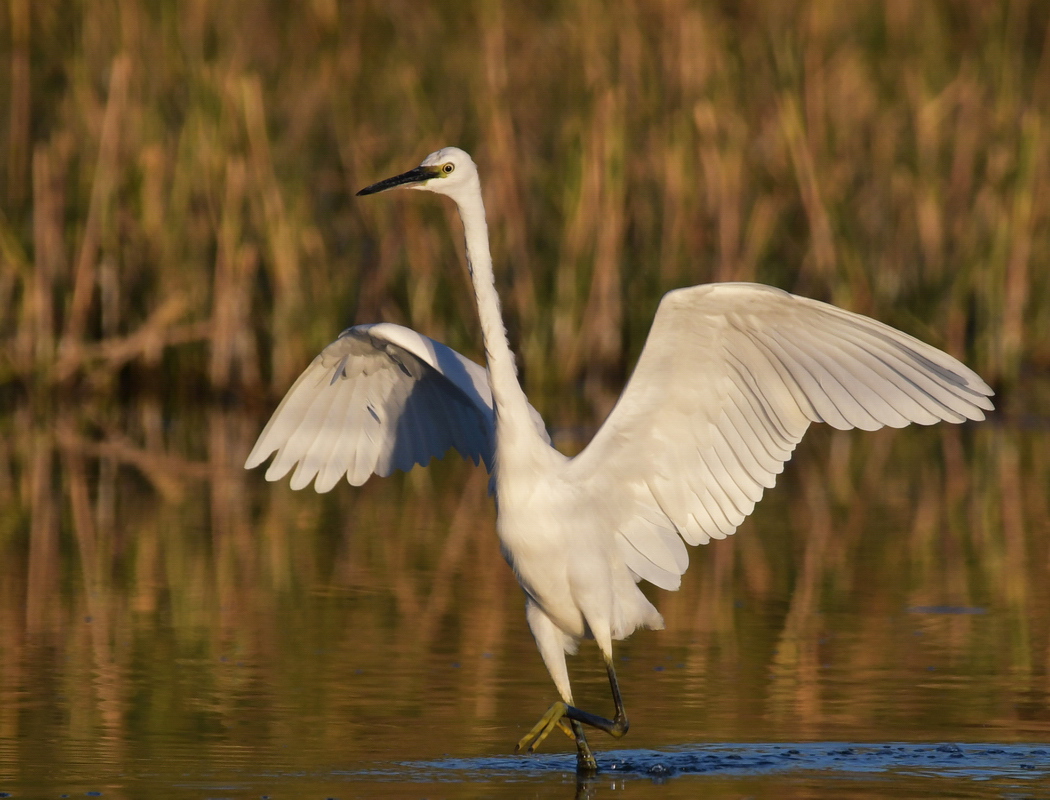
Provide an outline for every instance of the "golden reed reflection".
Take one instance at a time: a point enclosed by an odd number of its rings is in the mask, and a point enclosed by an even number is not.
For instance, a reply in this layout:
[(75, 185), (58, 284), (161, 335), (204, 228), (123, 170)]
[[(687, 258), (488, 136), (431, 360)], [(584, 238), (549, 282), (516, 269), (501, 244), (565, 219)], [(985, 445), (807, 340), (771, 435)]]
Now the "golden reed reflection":
[[(266, 484), (240, 467), (260, 424), (239, 409), (214, 407), (171, 416), (154, 400), (116, 411), (84, 407), (43, 414), (18, 406), (0, 422), (0, 742), (25, 741), (88, 750), (93, 760), (116, 767), (135, 757), (149, 737), (172, 738), (219, 762), (228, 746), (312, 748), (332, 758), (393, 758), (432, 753), (434, 731), (441, 730), (441, 753), (502, 753), (551, 692), (524, 625), (520, 592), (499, 553), (485, 473), (457, 460), (353, 489), (344, 485), (323, 496)], [(939, 716), (1010, 740), (1050, 735), (1049, 456), (1048, 431), (984, 425), (855, 435), (819, 430), (804, 444), (782, 480), (736, 537), (697, 550), (681, 591), (657, 597), (669, 630), (637, 636), (625, 646), (624, 684), (637, 703), (631, 746), (704, 740), (817, 739), (840, 735), (933, 736)], [(600, 691), (600, 673), (587, 646), (571, 666), (583, 693)], [(0, 777), (19, 769), (0, 754)]]

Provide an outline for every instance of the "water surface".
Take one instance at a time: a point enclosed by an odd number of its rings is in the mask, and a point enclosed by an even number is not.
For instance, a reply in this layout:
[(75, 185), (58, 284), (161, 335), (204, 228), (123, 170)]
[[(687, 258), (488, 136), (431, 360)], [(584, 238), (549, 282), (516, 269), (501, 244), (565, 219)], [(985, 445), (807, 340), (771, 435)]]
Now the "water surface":
[[(576, 785), (570, 741), (553, 735), (534, 757), (513, 756), (513, 745), (555, 697), (524, 620), (521, 592), (499, 555), (484, 472), (455, 460), (356, 489), (343, 485), (328, 495), (296, 493), (239, 468), (261, 423), (237, 409), (198, 409), (178, 415), (146, 403), (118, 411), (86, 408), (57, 415), (22, 406), (5, 415), (0, 450), (0, 791), (15, 797), (103, 796), (112, 798), (449, 797), (1031, 797), (1050, 796), (1050, 602), (1048, 517), (1050, 442), (1045, 428), (990, 424), (856, 435), (814, 431), (779, 484), (734, 538), (695, 550), (681, 592), (652, 591), (668, 630), (638, 633), (615, 651), (632, 730), (622, 741), (591, 736), (604, 772), (590, 784)], [(569, 664), (579, 705), (602, 713), (612, 706), (597, 650), (586, 642)]]

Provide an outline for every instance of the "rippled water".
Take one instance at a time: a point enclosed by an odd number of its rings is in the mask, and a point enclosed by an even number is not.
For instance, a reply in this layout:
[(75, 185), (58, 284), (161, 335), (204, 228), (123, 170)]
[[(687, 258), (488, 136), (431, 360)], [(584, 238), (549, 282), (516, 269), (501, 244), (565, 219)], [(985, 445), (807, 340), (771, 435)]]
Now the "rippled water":
[[(651, 592), (667, 621), (667, 631), (638, 633), (615, 651), (632, 730), (622, 741), (591, 735), (603, 773), (579, 785), (570, 741), (555, 735), (532, 757), (513, 756), (513, 746), (555, 696), (524, 621), (521, 592), (498, 552), (484, 474), (458, 462), (325, 495), (294, 493), (239, 468), (260, 422), (222, 408), (174, 418), (144, 406), (121, 416), (42, 417), (20, 410), (3, 419), (0, 470), (0, 792), (12, 797), (206, 798), (715, 797), (1050, 797), (1050, 529), (1050, 441), (1045, 430), (988, 425), (857, 436), (816, 434), (737, 537), (691, 552), (693, 563), (680, 593)], [(596, 649), (585, 644), (570, 666), (579, 705), (608, 712), (608, 688)]]

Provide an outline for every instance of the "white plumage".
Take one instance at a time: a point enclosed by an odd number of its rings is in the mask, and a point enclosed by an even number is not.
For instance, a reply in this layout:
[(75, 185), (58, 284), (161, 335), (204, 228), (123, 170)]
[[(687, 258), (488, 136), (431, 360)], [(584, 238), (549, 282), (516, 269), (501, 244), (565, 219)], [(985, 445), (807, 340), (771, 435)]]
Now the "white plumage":
[[(518, 382), (495, 291), (477, 166), (463, 150), (446, 148), (427, 157), (420, 167), (363, 190), (362, 195), (402, 186), (444, 193), (456, 200), (464, 225), (468, 256), (486, 350), (488, 370), (425, 336), (392, 323), (350, 327), (320, 354), (293, 385), (260, 436), (245, 465), (255, 467), (277, 452), (265, 476), (276, 481), (294, 467), (290, 485), (329, 491), (344, 474), (353, 485), (442, 456), (451, 448), (495, 471), (499, 535), (505, 555), (526, 592), (526, 617), (561, 697), (518, 745), (532, 750), (557, 726), (576, 739), (580, 770), (596, 769), (581, 722), (621, 737), (628, 727), (611, 660), (612, 643), (640, 627), (662, 628), (662, 617), (635, 585), (641, 578), (665, 589), (676, 589), (689, 562), (686, 546), (732, 535), (774, 481), (812, 421), (843, 429), (980, 420), (991, 407), (991, 389), (976, 374), (951, 356), (870, 318), (763, 285), (744, 283), (701, 285), (669, 292), (662, 300), (641, 357), (619, 401), (591, 443), (571, 460), (552, 448), (540, 418), (527, 401)], [(611, 720), (574, 708), (564, 656), (584, 637), (594, 637), (605, 659), (617, 712)]]
[[(494, 423), (492, 397), (485, 368), (438, 342), (403, 326), (387, 322), (350, 327), (320, 353), (290, 388), (259, 437), (246, 462), (246, 468), (255, 468), (277, 452), (265, 474), (267, 481), (280, 480), (295, 466), (290, 486), (298, 491), (313, 482), (318, 493), (329, 492), (344, 475), (352, 485), (359, 486), (374, 474), (385, 477), (396, 470), (406, 471), (418, 464), (425, 465), (453, 448), (476, 464), (482, 459), (491, 471), (493, 461)], [(549, 437), (539, 413), (529, 407), (538, 434), (549, 443)]]

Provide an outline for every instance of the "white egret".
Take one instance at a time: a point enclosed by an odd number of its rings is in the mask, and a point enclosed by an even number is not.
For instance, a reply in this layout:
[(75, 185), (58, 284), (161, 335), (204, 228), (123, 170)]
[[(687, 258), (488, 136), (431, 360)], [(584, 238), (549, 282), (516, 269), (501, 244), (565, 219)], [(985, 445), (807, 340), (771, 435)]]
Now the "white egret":
[[(459, 207), (488, 370), (427, 337), (393, 324), (362, 325), (346, 330), (314, 360), (288, 392), (260, 436), (245, 465), (254, 468), (276, 452), (265, 478), (276, 481), (295, 466), (290, 485), (297, 490), (314, 481), (317, 492), (329, 491), (343, 474), (353, 484), (429, 461), (453, 448), (490, 468), (498, 509), (497, 530), (502, 550), (524, 590), (527, 620), (560, 697), (517, 746), (532, 751), (556, 726), (576, 740), (579, 771), (592, 773), (597, 766), (581, 725), (590, 725), (620, 738), (629, 728), (613, 665), (611, 645), (641, 627), (662, 629), (662, 617), (637, 586), (642, 579), (668, 590), (676, 590), (689, 561), (686, 547), (731, 535), (774, 481), (812, 421), (862, 429), (983, 419), (993, 392), (980, 377), (954, 358), (906, 334), (864, 316), (760, 284), (728, 283), (681, 288), (664, 295), (636, 368), (616, 406), (588, 446), (572, 459), (555, 450), (519, 384), (496, 293), (479, 174), (469, 154), (447, 147), (428, 156), (419, 167), (361, 190), (361, 196), (404, 186), (449, 195)], [(565, 658), (585, 638), (594, 638), (604, 658), (615, 708), (611, 720), (574, 707)]]

